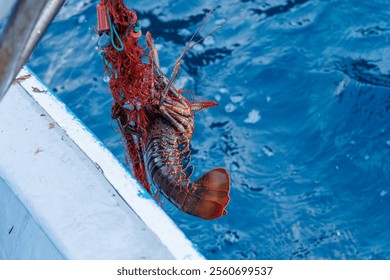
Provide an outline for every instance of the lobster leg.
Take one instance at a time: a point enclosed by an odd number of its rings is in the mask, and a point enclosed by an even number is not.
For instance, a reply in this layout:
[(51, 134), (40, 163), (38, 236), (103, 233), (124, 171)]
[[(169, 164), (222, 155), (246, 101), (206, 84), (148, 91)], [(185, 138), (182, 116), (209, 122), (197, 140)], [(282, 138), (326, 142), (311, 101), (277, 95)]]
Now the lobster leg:
[(205, 102), (200, 102), (192, 103), (191, 106), (191, 111), (193, 115), (197, 114), (198, 113), (204, 109), (205, 109), (219, 105), (218, 104), (218, 103), (214, 101), (203, 101)]
[(160, 101), (160, 106), (163, 104), (164, 100), (165, 99), (169, 89), (173, 86), (173, 82), (176, 78), (178, 75), (178, 73), (182, 63), (182, 60), (178, 60), (175, 65), (170, 78), (167, 85), (162, 94)]
[[(147, 44), (150, 50), (151, 57), (154, 65), (154, 69), (157, 73), (157, 74), (160, 79), (162, 84), (167, 88), (169, 82), (168, 80), (163, 73), (160, 67), (160, 64), (158, 52), (154, 44), (154, 41), (149, 31), (146, 34)], [(175, 98), (179, 98), (180, 95), (172, 83), (170, 86), (169, 91)], [(180, 98), (180, 104), (185, 105), (184, 100), (183, 102)], [(164, 99), (162, 102), (159, 103), (163, 103)]]
[[(194, 115), (205, 109), (219, 105), (214, 101), (208, 101), (192, 103), (189, 107), (183, 108), (182, 106), (174, 105), (167, 104), (170, 99), (165, 99), (163, 106), (159, 106), (160, 113), (175, 127), (180, 131), (183, 132), (188, 129), (193, 125), (187, 121), (191, 115)], [(193, 127), (190, 128), (193, 129)]]
[(159, 59), (158, 52), (154, 44), (154, 41), (152, 37), (150, 32), (147, 32), (146, 35), (147, 43), (150, 49), (150, 51), (152, 55), (153, 60), (158, 72), (161, 72), (160, 64)]
[(178, 119), (176, 119), (172, 116), (170, 112), (169, 113), (165, 107), (161, 107), (160, 110), (161, 114), (176, 128), (181, 132), (185, 132), (186, 131), (183, 125), (176, 120)]

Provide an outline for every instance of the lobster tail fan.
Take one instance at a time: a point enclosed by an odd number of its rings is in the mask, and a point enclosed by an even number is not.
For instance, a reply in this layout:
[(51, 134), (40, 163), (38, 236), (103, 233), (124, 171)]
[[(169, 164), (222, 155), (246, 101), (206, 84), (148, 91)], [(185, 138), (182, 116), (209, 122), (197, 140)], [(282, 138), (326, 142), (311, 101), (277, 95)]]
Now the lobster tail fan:
[[(217, 168), (212, 170), (211, 170), (196, 180), (192, 185), (189, 195), (189, 200), (182, 210), (188, 213), (201, 218), (209, 220), (216, 219), (228, 213), (225, 208), (229, 202), (230, 180), (229, 174), (224, 168)], [(187, 203), (191, 201), (196, 201), (196, 203)], [(190, 205), (194, 205), (196, 207), (191, 207)]]

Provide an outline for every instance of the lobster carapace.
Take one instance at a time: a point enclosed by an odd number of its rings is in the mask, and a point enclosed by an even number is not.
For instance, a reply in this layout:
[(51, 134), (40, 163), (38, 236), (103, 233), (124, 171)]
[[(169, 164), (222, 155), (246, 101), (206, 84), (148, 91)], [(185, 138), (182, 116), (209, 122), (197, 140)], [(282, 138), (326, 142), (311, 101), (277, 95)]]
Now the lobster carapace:
[[(189, 181), (194, 167), (190, 163), (190, 142), (194, 128), (194, 115), (201, 110), (218, 105), (213, 101), (208, 101), (192, 103), (182, 95), (182, 91), (175, 88), (174, 82), (182, 62), (182, 58), (187, 51), (195, 45), (189, 45), (195, 35), (204, 24), (211, 12), (206, 17), (188, 44), (176, 63), (170, 79), (166, 78), (160, 68), (158, 54), (150, 33), (146, 34), (148, 52), (137, 44), (140, 33), (136, 13), (127, 9), (122, 0), (105, 0), (98, 5), (99, 31), (101, 41), (106, 36), (111, 38), (110, 42), (102, 43), (99, 52), (105, 63), (106, 74), (110, 76), (110, 87), (114, 100), (112, 111), (112, 118), (116, 120), (125, 140), (130, 163), (132, 164), (134, 175), (146, 189), (151, 192), (149, 179), (160, 192), (180, 210), (189, 214), (206, 219), (215, 219), (227, 213), (225, 209), (229, 201), (230, 181), (229, 173), (223, 168), (217, 168), (209, 171), (193, 182)], [(104, 17), (102, 6), (106, 9), (107, 25), (100, 17)], [(149, 62), (141, 61), (145, 56)]]

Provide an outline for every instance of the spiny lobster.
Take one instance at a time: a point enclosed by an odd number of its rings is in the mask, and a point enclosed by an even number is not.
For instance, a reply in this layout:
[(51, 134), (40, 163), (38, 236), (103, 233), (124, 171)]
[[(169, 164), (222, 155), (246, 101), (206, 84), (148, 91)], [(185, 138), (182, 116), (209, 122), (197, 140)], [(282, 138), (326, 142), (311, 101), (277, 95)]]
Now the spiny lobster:
[(190, 163), (190, 142), (194, 129), (194, 115), (203, 109), (216, 106), (217, 102), (211, 101), (191, 103), (180, 92), (175, 89), (173, 82), (177, 75), (182, 62), (182, 57), (192, 46), (187, 46), (176, 63), (169, 81), (163, 74), (160, 68), (158, 54), (151, 35), (148, 31), (146, 35), (153, 67), (159, 80), (158, 85), (151, 89), (154, 99), (153, 106), (149, 110), (150, 121), (145, 148), (145, 160), (147, 169), (154, 184), (164, 196), (183, 212), (205, 219), (214, 219), (226, 214), (225, 208), (229, 202), (230, 180), (229, 173), (223, 168), (212, 169), (193, 182), (189, 181), (193, 171), (193, 167)]
[[(223, 168), (212, 169), (193, 182), (189, 181), (194, 168), (190, 163), (190, 142), (194, 129), (194, 115), (203, 109), (218, 105), (213, 101), (208, 101), (192, 103), (182, 95), (183, 90), (177, 90), (174, 85), (174, 81), (178, 74), (182, 61), (183, 56), (195, 45), (222, 26), (216, 28), (201, 39), (191, 45), (193, 40), (203, 26), (214, 9), (209, 12), (189, 41), (176, 63), (170, 79), (165, 76), (160, 67), (158, 53), (153, 41), (151, 34), (147, 31), (146, 38), (149, 53), (145, 54), (138, 48), (138, 38), (140, 34), (129, 28), (137, 24), (136, 15), (134, 11), (127, 10), (122, 1), (103, 1), (103, 4), (119, 12), (111, 14), (114, 22), (110, 25), (111, 41), (115, 48), (108, 46), (104, 48), (104, 56), (107, 70), (114, 71), (117, 77), (111, 77), (110, 86), (115, 101), (112, 110), (112, 117), (117, 120), (119, 127), (127, 142), (127, 148), (133, 165), (133, 169), (136, 177), (150, 193), (150, 186), (147, 177), (165, 197), (183, 212), (205, 219), (214, 219), (222, 216), (227, 213), (225, 209), (229, 202), (230, 180), (229, 173)], [(133, 71), (127, 70), (123, 63), (115, 63), (119, 59), (132, 62)], [(117, 38), (113, 38), (114, 28), (116, 19), (118, 26)], [(143, 56), (148, 57), (149, 63), (140, 62)], [(119, 42), (123, 44), (123, 52), (117, 47)], [(140, 72), (133, 72), (138, 68)], [(133, 35), (132, 39), (128, 34)]]

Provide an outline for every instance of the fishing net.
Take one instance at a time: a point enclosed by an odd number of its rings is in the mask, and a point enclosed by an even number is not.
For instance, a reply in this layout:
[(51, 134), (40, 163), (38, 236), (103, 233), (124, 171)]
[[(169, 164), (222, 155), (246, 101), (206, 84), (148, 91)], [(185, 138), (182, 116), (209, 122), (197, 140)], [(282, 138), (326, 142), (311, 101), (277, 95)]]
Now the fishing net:
[(109, 82), (110, 90), (114, 100), (112, 107), (112, 117), (117, 123), (126, 145), (127, 155), (127, 164), (132, 165), (134, 175), (139, 182), (150, 192), (150, 185), (147, 178), (143, 156), (143, 153), (146, 130), (149, 122), (145, 106), (151, 102), (151, 93), (150, 89), (156, 79), (152, 66), (150, 58), (143, 48), (139, 46), (138, 41), (141, 34), (136, 12), (127, 8), (122, 0), (108, 0), (101, 1), (97, 8), (98, 12), (99, 54), (103, 59), (105, 66), (104, 79)]

